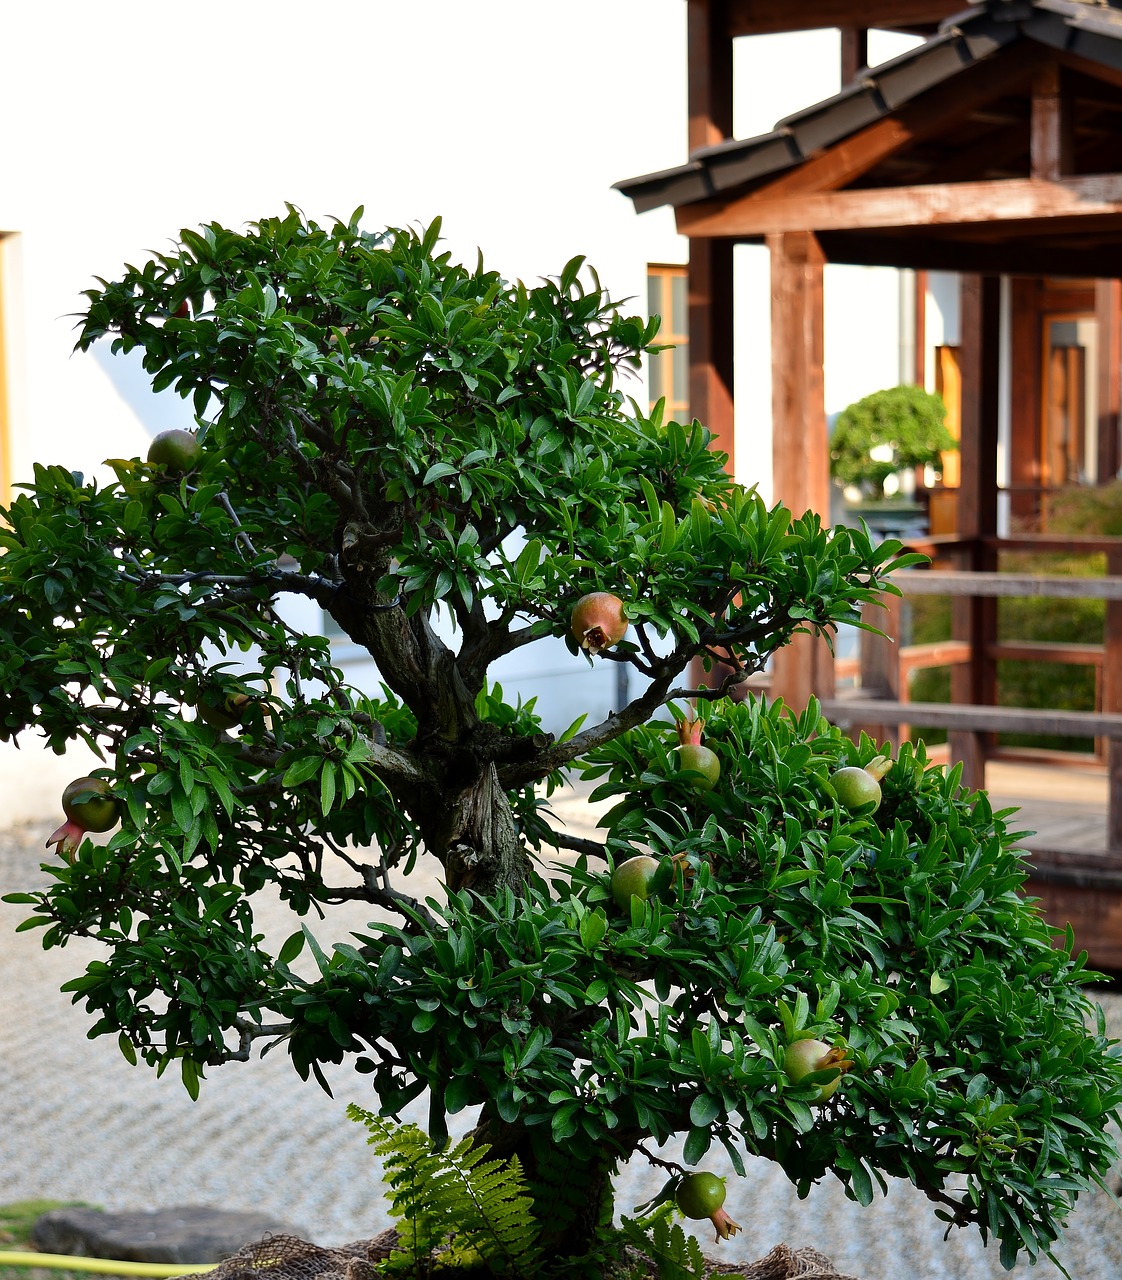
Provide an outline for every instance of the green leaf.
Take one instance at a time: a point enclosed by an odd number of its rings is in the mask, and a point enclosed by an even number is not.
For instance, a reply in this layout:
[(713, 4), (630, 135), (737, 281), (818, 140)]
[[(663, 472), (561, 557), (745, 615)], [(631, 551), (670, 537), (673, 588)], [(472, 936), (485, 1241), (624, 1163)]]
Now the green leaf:
[(279, 963), (287, 965), (292, 963), (303, 951), (306, 939), (302, 930), (290, 935), (281, 946), (277, 958)]
[(325, 762), (321, 774), (320, 802), (322, 813), (326, 816), (331, 812), (336, 796), (336, 766), (330, 762)]
[(712, 1141), (712, 1135), (709, 1127), (692, 1127), (687, 1136), (683, 1148), (683, 1159), (687, 1165), (696, 1165), (707, 1153)]
[(324, 761), (322, 755), (316, 754), (302, 757), (294, 761), (286, 770), (282, 778), (282, 785), (291, 788), (299, 786), (318, 774), (324, 766)]
[(723, 1109), (719, 1101), (710, 1094), (702, 1092), (695, 1097), (690, 1109), (690, 1123), (696, 1128), (705, 1128), (711, 1125), (722, 1113)]
[(123, 1031), (118, 1038), (118, 1045), (123, 1056), (130, 1065), (137, 1065), (138, 1060), (135, 1048)]

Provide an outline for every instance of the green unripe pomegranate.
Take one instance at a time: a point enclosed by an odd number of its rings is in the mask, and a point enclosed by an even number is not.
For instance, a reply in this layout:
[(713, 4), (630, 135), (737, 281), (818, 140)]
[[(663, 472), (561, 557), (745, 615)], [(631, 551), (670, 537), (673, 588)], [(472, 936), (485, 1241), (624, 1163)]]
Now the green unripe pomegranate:
[(717, 1241), (729, 1238), (741, 1229), (723, 1210), (726, 1194), (724, 1179), (705, 1170), (685, 1175), (679, 1182), (674, 1191), (675, 1205), (684, 1216), (691, 1219), (709, 1218), (715, 1228)]
[(868, 809), (870, 813), (876, 811), (880, 804), (882, 795), (880, 784), (876, 777), (865, 768), (858, 766), (847, 766), (836, 771), (831, 777), (830, 782), (835, 796), (842, 807), (852, 812)]
[(655, 876), (660, 866), (658, 859), (648, 855), (637, 855), (619, 864), (614, 870), (611, 877), (611, 890), (614, 901), (621, 910), (629, 911), (632, 897), (637, 897), (645, 901), (652, 895)]
[(793, 1041), (785, 1051), (783, 1069), (789, 1080), (797, 1085), (807, 1076), (816, 1072), (836, 1068), (839, 1074), (833, 1079), (819, 1085), (816, 1103), (824, 1102), (838, 1089), (842, 1075), (854, 1064), (847, 1056), (848, 1051), (843, 1047), (830, 1045), (818, 1039), (807, 1038)]
[(170, 429), (157, 434), (153, 439), (149, 448), (147, 458), (150, 463), (162, 466), (172, 472), (184, 474), (194, 469), (198, 462), (201, 451), (201, 445), (195, 433), (180, 429)]

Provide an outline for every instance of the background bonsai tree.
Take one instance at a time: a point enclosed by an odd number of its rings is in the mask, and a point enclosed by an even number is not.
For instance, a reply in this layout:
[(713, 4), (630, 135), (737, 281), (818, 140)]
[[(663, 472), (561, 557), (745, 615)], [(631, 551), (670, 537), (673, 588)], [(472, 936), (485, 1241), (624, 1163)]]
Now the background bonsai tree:
[[(0, 525), (0, 595), (6, 644), (0, 666), (0, 731), (7, 738), (35, 725), (57, 751), (83, 740), (104, 762), (69, 790), (47, 888), (19, 895), (50, 948), (84, 935), (105, 948), (67, 987), (130, 1059), (178, 1072), (193, 1094), (205, 1070), (279, 1041), (305, 1078), (350, 1058), (388, 1116), (428, 1090), (430, 1137), (444, 1141), (448, 1116), (463, 1112), (496, 1156), (518, 1155), (529, 1185), (540, 1274), (603, 1273), (613, 1171), (636, 1152), (669, 1167), (662, 1199), (733, 1230), (714, 1178), (685, 1178), (717, 1142), (739, 1170), (746, 1154), (777, 1160), (800, 1189), (831, 1171), (863, 1202), (890, 1176), (915, 1182), (947, 1218), (997, 1236), (1005, 1258), (1049, 1248), (1077, 1192), (1107, 1170), (1122, 1072), (1080, 988), (1081, 969), (1019, 895), (1024, 866), (999, 813), (907, 748), (893, 762), (841, 737), (817, 713), (724, 696), (800, 628), (828, 634), (880, 593), (900, 546), (766, 504), (730, 480), (704, 429), (645, 416), (621, 394), (616, 374), (650, 349), (657, 325), (622, 315), (574, 261), (533, 289), (438, 253), (438, 228), (368, 235), (353, 222), (320, 227), (291, 212), (238, 233), (216, 225), (183, 233), (175, 249), (91, 290), (78, 344), (141, 350), (153, 384), (193, 399), (199, 433), (162, 440), (151, 461), (111, 460), (116, 480), (101, 488), (59, 467), (40, 468)], [(507, 706), (486, 677), (498, 658), (547, 636), (567, 636), (575, 661), (625, 662), (642, 682), (629, 705), (553, 739), (526, 706)], [(285, 595), (311, 598), (377, 663), (385, 693), (374, 699), (347, 687), (325, 640), (286, 621)], [(569, 766), (600, 779), (599, 795), (616, 797), (601, 845), (556, 831), (547, 800)], [(253, 920), (258, 895), (278, 895), (294, 912), (292, 936), (267, 944)], [(328, 938), (332, 904), (368, 902), (371, 924), (362, 934)], [(437, 862), (446, 892), (421, 903), (406, 890), (420, 855)], [(721, 689), (696, 688), (696, 660), (728, 674)], [(685, 1140), (680, 1164), (655, 1151), (677, 1134)], [(438, 635), (437, 609), (456, 625), (453, 641)]]
[(913, 385), (901, 385), (875, 392), (848, 406), (837, 416), (830, 439), (831, 475), (840, 486), (860, 491), (862, 496), (878, 500), (886, 495), (885, 483), (889, 477), (906, 470), (929, 467), (940, 477), (943, 471), (943, 453), (957, 449), (957, 442), (945, 425), (946, 407), (940, 396)]

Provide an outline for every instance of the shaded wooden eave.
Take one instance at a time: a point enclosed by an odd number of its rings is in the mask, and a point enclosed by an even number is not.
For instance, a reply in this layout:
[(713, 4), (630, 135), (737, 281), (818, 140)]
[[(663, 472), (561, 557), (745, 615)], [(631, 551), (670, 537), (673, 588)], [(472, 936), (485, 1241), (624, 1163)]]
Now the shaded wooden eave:
[(835, 27), (845, 27), (859, 20), (862, 27), (910, 33), (929, 34), (946, 18), (964, 7), (961, 0), (866, 0), (858, 6), (851, 0), (723, 0), (727, 15), (728, 34), (733, 37)]
[(1077, 275), (1122, 275), (1122, 175), (1114, 173), (1069, 177), (1056, 172), (1013, 180), (840, 190), (876, 162), (969, 114), (972, 107), (1015, 85), (1027, 90), (1039, 69), (1056, 63), (1118, 87), (1122, 86), (1122, 11), (1072, 0), (1008, 0), (991, 6), (979, 5), (949, 20), (924, 44), (863, 74), (838, 94), (780, 121), (771, 133), (745, 141), (733, 140), (695, 151), (686, 165), (615, 184), (640, 211), (668, 204), (675, 208), (679, 230), (690, 237), (759, 242), (771, 233), (814, 230), (830, 261), (994, 272), (1039, 274), (1044, 260), (1049, 273)]

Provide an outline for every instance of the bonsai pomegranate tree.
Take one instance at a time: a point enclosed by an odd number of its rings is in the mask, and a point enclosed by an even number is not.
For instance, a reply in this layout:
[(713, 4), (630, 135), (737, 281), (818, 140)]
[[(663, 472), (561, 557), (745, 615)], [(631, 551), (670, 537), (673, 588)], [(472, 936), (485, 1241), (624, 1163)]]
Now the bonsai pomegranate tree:
[[(998, 1238), (1004, 1259), (1049, 1250), (1077, 1194), (1108, 1169), (1122, 1071), (1080, 985), (1086, 975), (1020, 893), (1025, 866), (1002, 814), (908, 748), (890, 762), (805, 709), (728, 696), (798, 629), (829, 635), (881, 592), (901, 547), (766, 504), (727, 476), (703, 426), (666, 422), (628, 402), (618, 376), (653, 346), (657, 324), (623, 314), (576, 260), (534, 287), (453, 263), (438, 247), (439, 228), (364, 233), (358, 219), (321, 227), (292, 212), (239, 232), (211, 224), (89, 293), (78, 344), (140, 352), (155, 389), (173, 387), (194, 405), (198, 439), (165, 441), (150, 459), (110, 459), (114, 481), (96, 485), (60, 467), (39, 467), (0, 526), (0, 737), (37, 729), (58, 752), (80, 740), (101, 757), (73, 801), (113, 802), (113, 828), (95, 842), (77, 827), (49, 864), (49, 887), (17, 895), (50, 948), (82, 935), (105, 946), (67, 986), (130, 1060), (177, 1071), (193, 1095), (205, 1071), (279, 1043), (305, 1078), (349, 1060), (389, 1117), (427, 1091), (432, 1141), (462, 1112), (497, 1156), (518, 1155), (532, 1194), (544, 1275), (606, 1270), (613, 1173), (632, 1156), (670, 1166), (663, 1204), (750, 1223), (732, 1182), (726, 1210), (704, 1158), (715, 1143), (740, 1171), (747, 1156), (776, 1160), (801, 1190), (831, 1171), (863, 1203), (890, 1177), (911, 1180), (944, 1218)], [(549, 637), (565, 637), (574, 661), (626, 663), (639, 692), (605, 720), (548, 735), (530, 705), (509, 706), (487, 677), (499, 658)], [(374, 698), (349, 688), (322, 634), (294, 627), (287, 597), (309, 598), (376, 663), (384, 691)], [(552, 818), (548, 798), (572, 769), (613, 800), (603, 842), (570, 838)], [(833, 777), (869, 764), (880, 781), (880, 804), (841, 804)], [(292, 909), (292, 935), (267, 945), (253, 918), (260, 894)], [(371, 925), (358, 935), (332, 935), (332, 906), (367, 902)], [(434, 860), (446, 892), (421, 902), (408, 884), (421, 856)], [(654, 860), (625, 893), (612, 870), (633, 857)], [(698, 664), (720, 675), (699, 689)]]

